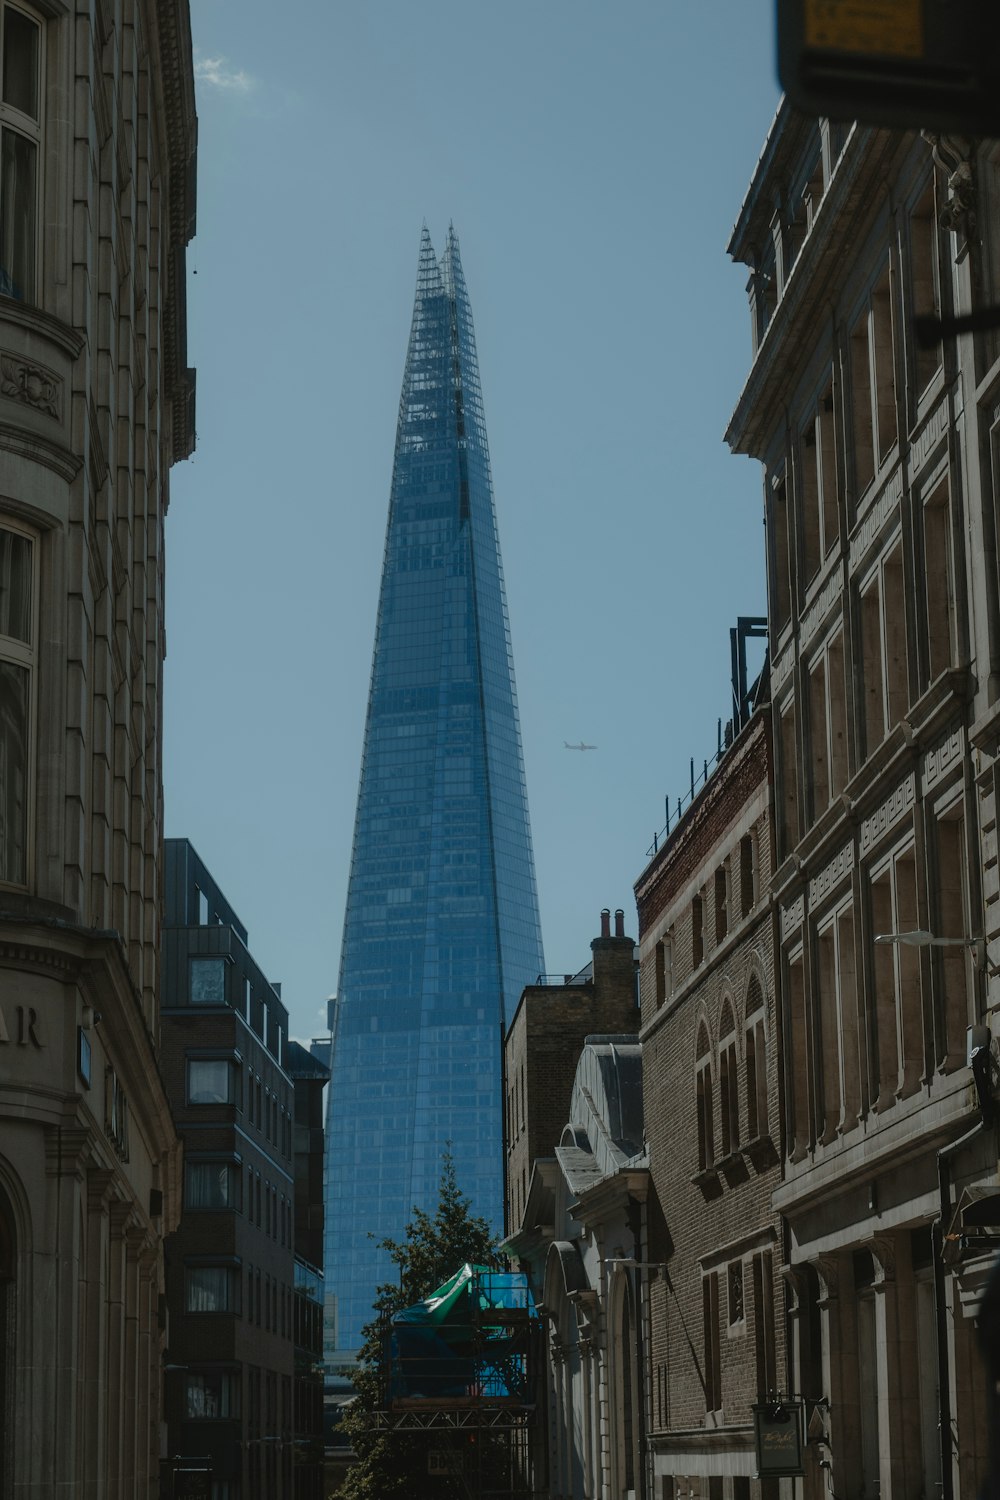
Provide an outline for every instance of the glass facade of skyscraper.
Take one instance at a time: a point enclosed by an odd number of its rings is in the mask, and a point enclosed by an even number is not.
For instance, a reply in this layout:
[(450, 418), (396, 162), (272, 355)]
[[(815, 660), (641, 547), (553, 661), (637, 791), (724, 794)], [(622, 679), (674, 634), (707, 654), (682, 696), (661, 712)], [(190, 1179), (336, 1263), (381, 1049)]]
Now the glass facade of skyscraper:
[(326, 1222), (327, 1353), (337, 1362), (358, 1346), (378, 1282), (394, 1277), (388, 1256), (375, 1245), (385, 1235), (399, 1238), (414, 1205), (434, 1210), (444, 1148), (450, 1144), (459, 1184), (479, 1211), (500, 1227), (502, 1208), (502, 1035), (521, 991), (544, 968), (508, 625), (471, 312), (453, 231), (439, 262), (425, 229), (401, 401), (340, 971), (327, 1121)]

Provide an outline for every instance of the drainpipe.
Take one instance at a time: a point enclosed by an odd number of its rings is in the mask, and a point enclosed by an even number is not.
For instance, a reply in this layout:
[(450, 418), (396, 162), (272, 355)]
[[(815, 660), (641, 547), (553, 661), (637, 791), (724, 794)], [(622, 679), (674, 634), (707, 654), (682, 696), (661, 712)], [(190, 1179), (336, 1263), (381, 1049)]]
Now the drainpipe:
[(949, 1160), (982, 1133), (986, 1123), (980, 1119), (970, 1131), (937, 1152), (937, 1163), (940, 1212), (932, 1227), (932, 1253), (934, 1276), (935, 1314), (938, 1361), (939, 1423), (941, 1465), (941, 1500), (954, 1500), (951, 1408), (947, 1338), (948, 1331), (946, 1301), (945, 1268), (942, 1256), (944, 1237), (952, 1210)]

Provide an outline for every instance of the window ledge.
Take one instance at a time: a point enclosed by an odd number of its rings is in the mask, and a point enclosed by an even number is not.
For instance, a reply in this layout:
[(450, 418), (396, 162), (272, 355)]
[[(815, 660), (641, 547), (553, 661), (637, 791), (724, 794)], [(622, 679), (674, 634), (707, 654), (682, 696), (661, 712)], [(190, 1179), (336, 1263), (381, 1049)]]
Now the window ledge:
[(691, 1177), (691, 1183), (699, 1188), (707, 1201), (721, 1196), (722, 1188), (718, 1173), (718, 1164), (712, 1164), (714, 1166), (700, 1170)]
[(737, 1147), (718, 1162), (717, 1165), (729, 1186), (733, 1187), (746, 1180), (748, 1176), (741, 1149)]
[(754, 1138), (741, 1146), (741, 1153), (748, 1159), (759, 1173), (778, 1162), (778, 1154), (770, 1134), (765, 1134)]

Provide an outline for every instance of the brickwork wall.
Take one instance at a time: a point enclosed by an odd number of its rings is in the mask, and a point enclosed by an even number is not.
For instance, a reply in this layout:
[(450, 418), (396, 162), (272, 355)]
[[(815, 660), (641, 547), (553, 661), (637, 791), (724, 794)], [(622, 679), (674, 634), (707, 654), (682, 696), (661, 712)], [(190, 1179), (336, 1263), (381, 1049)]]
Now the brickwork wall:
[(566, 1124), (577, 1063), (586, 1036), (593, 1034), (635, 1034), (640, 1020), (635, 1001), (634, 939), (609, 937), (595, 939), (592, 945), (594, 975), (591, 982), (571, 985), (530, 986), (525, 989), (507, 1035), (505, 1049), (505, 1165), (506, 1233), (519, 1230), (534, 1159), (552, 1155)]
[[(650, 1282), (651, 1342), (649, 1373), (653, 1433), (748, 1424), (761, 1387), (786, 1379), (782, 1288), (777, 1275), (782, 1256), (780, 1222), (770, 1203), (780, 1176), (781, 1127), (772, 909), (768, 891), (772, 867), (768, 732), (765, 709), (752, 724), (638, 882), (645, 1124), (653, 1189), (649, 1213), (649, 1260), (666, 1262), (667, 1276), (654, 1276)], [(757, 853), (756, 900), (744, 917), (732, 901), (729, 930), (720, 943), (714, 931), (714, 875), (727, 857), (738, 864), (740, 839), (752, 835)], [(727, 1003), (734, 1018), (738, 1140), (723, 1157), (720, 1026)], [(709, 1037), (714, 1148), (711, 1169), (700, 1171), (696, 1069), (698, 1032), (703, 1025)], [(767, 1091), (751, 1087), (760, 1114), (754, 1132), (748, 1100), (747, 1022), (757, 1008), (753, 995), (763, 999)], [(716, 1375), (706, 1345), (703, 1284), (712, 1273), (718, 1277)], [(656, 947), (665, 932), (674, 932), (673, 989), (658, 1003)], [(705, 896), (704, 957), (698, 966), (691, 960), (691, 896), (700, 890)], [(742, 1316), (729, 1315), (730, 1266), (742, 1275)], [(761, 1062), (758, 1030), (754, 1057)]]

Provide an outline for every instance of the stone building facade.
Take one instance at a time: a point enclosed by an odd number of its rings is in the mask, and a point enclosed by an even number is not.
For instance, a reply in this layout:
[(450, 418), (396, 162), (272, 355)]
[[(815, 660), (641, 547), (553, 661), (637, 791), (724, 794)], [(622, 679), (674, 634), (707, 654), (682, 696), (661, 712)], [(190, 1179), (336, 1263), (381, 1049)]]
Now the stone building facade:
[(527, 1274), (536, 1304), (547, 1320), (543, 1368), (537, 1377), (544, 1392), (545, 1427), (535, 1429), (533, 1493), (582, 1500), (638, 1493), (644, 1447), (642, 1420), (642, 1346), (636, 1265), (643, 1253), (643, 1210), (648, 1188), (647, 1160), (642, 1143), (642, 1057), (637, 1035), (589, 1035), (579, 1054), (566, 1120), (551, 1156), (534, 1161), (522, 1230), (505, 1240), (505, 1250)]
[(634, 1033), (637, 1017), (637, 976), (634, 939), (625, 936), (623, 910), (615, 912), (615, 932), (612, 936), (610, 910), (602, 911), (602, 935), (591, 942), (592, 962), (576, 974), (525, 987), (507, 1032), (504, 1055), (505, 1208), (507, 1234), (517, 1231), (522, 1225), (533, 1164), (538, 1157), (550, 1157), (567, 1120), (578, 1058), (588, 1033)]
[(187, 0), (5, 0), (0, 9), (0, 826), (0, 1495), (46, 1500), (55, 1494), (142, 1495), (157, 1492), (160, 1456), (162, 1239), (180, 1212), (178, 1148), (158, 1067), (162, 813), (163, 530), (171, 465), (194, 447), (193, 378), (186, 358), (185, 246), (193, 232), (196, 120)]
[[(194, 1459), (208, 1460), (212, 1471), (212, 1500), (292, 1500), (295, 1495), (295, 1344), (298, 1331), (294, 1245), (295, 1197), (293, 1144), (294, 1090), (287, 1068), (288, 1018), (278, 987), (268, 982), (248, 950), (248, 933), (188, 840), (171, 839), (167, 842), (162, 1023), (162, 1072), (184, 1153), (183, 1209), (179, 1225), (166, 1242), (166, 1296), (169, 1330), (167, 1402), (168, 1453), (175, 1469)], [(309, 1466), (311, 1480), (319, 1478), (316, 1463)]]
[(1000, 708), (1000, 581), (997, 566), (997, 465), (1000, 460), (1000, 342), (996, 331), (945, 337), (925, 349), (915, 342), (913, 315), (962, 313), (1000, 297), (1000, 150), (801, 118), (781, 105), (733, 232), (730, 253), (749, 267), (754, 362), (727, 433), (731, 447), (763, 463), (775, 766), (777, 959), (783, 1016), (785, 1125), (782, 1181), (773, 1200), (785, 1222), (794, 1388), (824, 1400), (814, 1413), (805, 1482), (807, 1494), (973, 1497), (987, 1463), (985, 1384), (972, 1318), (988, 1264), (981, 1230), (999, 1223), (996, 1135), (982, 1126), (993, 1084), (998, 983), (987, 960), (1000, 930), (996, 813)]
[(781, 1176), (780, 1032), (774, 968), (774, 919), (770, 893), (773, 853), (769, 711), (765, 703), (752, 711), (703, 787), (660, 845), (636, 884), (639, 921), (645, 1128), (651, 1183), (647, 1212), (648, 1351), (646, 1393), (651, 1494), (669, 1500), (678, 1495), (747, 1500), (757, 1488), (753, 1404), (789, 1387), (781, 1272), (784, 1256), (780, 1219), (771, 1201)]

